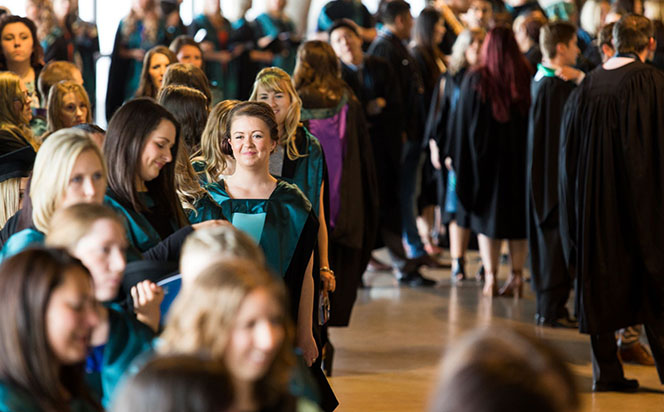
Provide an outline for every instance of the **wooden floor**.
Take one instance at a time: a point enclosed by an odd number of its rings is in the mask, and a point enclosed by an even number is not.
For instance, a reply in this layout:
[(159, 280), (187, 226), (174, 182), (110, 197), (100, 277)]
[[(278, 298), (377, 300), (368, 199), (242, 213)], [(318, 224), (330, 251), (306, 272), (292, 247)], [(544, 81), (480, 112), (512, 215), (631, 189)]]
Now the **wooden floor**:
[[(583, 404), (582, 411), (664, 411), (664, 386), (659, 384), (655, 368), (632, 365), (625, 365), (626, 377), (639, 379), (642, 389), (637, 394), (591, 393), (592, 379), (588, 337), (576, 331), (536, 327), (533, 321), (535, 309), (534, 296), (526, 283), (525, 297), (518, 301), (511, 298), (484, 298), (481, 294), (481, 287), (472, 280), (458, 286), (450, 286), (448, 270), (425, 271), (428, 276), (440, 281), (436, 288), (413, 289), (397, 286), (391, 274), (384, 272), (366, 272), (365, 280), (369, 287), (360, 291), (349, 328), (331, 328), (330, 338), (336, 348), (333, 376), (330, 381), (340, 401), (339, 412), (372, 411), (389, 412), (425, 411), (427, 403), (442, 352), (449, 343), (469, 329), (486, 325), (506, 325), (537, 334), (560, 350), (566, 357), (576, 377)], [(479, 264), (476, 254), (470, 256), (467, 271), (473, 275)], [(502, 267), (500, 281), (509, 273), (508, 267)]]

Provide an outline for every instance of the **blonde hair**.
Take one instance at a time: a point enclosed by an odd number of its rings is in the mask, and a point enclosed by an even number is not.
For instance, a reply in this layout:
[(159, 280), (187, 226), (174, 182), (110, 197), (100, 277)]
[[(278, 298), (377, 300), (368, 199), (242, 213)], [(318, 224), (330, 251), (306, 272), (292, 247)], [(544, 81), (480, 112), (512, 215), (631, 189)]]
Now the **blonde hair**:
[(285, 338), (265, 376), (256, 382), (254, 392), (261, 408), (275, 404), (283, 395), (287, 387), (294, 360), (292, 353), (293, 331), (289, 318), (285, 286), (281, 280), (276, 278), (254, 262), (246, 260), (233, 260), (213, 264), (203, 271), (188, 287), (181, 290), (169, 313), (158, 351), (164, 354), (198, 354), (213, 360), (223, 360), (237, 314), (247, 296), (258, 290), (265, 290), (276, 300), (281, 311), (280, 319), (285, 332)]
[(20, 200), (20, 184), (21, 180), (20, 176), (15, 178), (11, 178), (4, 181), (0, 182), (0, 227), (4, 227), (7, 221), (11, 217), (19, 210)]
[(50, 247), (66, 248), (71, 254), (79, 241), (89, 233), (93, 224), (98, 220), (107, 219), (112, 221), (122, 228), (122, 232), (125, 233), (124, 225), (119, 215), (112, 209), (107, 206), (95, 204), (80, 203), (57, 211), (52, 216), (49, 226), (46, 239), (46, 245)]
[(181, 249), (181, 261), (184, 261), (188, 255), (195, 254), (205, 254), (209, 256), (210, 263), (224, 259), (240, 258), (249, 260), (261, 266), (265, 266), (265, 258), (263, 253), (259, 246), (255, 243), (249, 235), (230, 225), (225, 225), (196, 230), (187, 237)]
[(37, 151), (38, 145), (33, 136), (28, 124), (15, 109), (14, 102), (19, 101), (24, 105), (26, 104), (24, 94), (20, 87), (20, 77), (14, 73), (9, 71), (0, 71), (0, 131), (6, 131), (18, 140), (23, 136)]
[(297, 129), (300, 124), (300, 120), (302, 101), (295, 89), (291, 78), (286, 72), (276, 66), (263, 69), (257, 74), (251, 95), (249, 100), (257, 101), (258, 95), (258, 88), (262, 87), (268, 91), (279, 93), (286, 93), (289, 97), (291, 101), (284, 123), (284, 135), (279, 137), (279, 144), (286, 146), (289, 159), (294, 160), (298, 158), (306, 156), (299, 153), (296, 142), (296, 135)]
[(91, 123), (92, 121), (90, 100), (84, 87), (74, 81), (68, 80), (63, 80), (53, 85), (50, 89), (48, 97), (47, 123), (47, 131), (52, 132), (67, 127), (62, 120), (61, 116), (61, 112), (64, 106), (63, 103), (64, 98), (67, 94), (72, 93), (76, 95), (83, 101), (87, 108), (87, 115), (84, 123)]
[[(602, 25), (602, 19), (603, 15), (602, 4), (608, 4), (608, 0), (588, 0), (582, 6), (579, 19), (581, 28), (590, 34), (591, 36), (596, 37), (597, 34)], [(606, 7), (607, 11), (610, 6)]]
[(175, 188), (183, 209), (192, 211), (197, 214), (195, 203), (205, 196), (207, 196), (207, 192), (200, 184), (195, 171), (189, 159), (188, 151), (187, 147), (184, 143), (184, 139), (180, 139), (175, 166)]
[(222, 150), (228, 125), (228, 115), (233, 107), (241, 101), (237, 100), (225, 100), (216, 104), (210, 113), (203, 132), (201, 138), (200, 150), (192, 157), (191, 162), (200, 161), (205, 163), (204, 173), (208, 182), (216, 182), (219, 178), (227, 169), (229, 157)]
[(106, 182), (107, 170), (105, 162), (100, 149), (87, 133), (81, 130), (68, 128), (60, 130), (49, 136), (41, 147), (35, 159), (32, 179), (30, 189), (30, 196), (33, 208), (32, 219), (36, 228), (43, 233), (47, 233), (50, 221), (69, 182), (71, 172), (79, 155), (86, 151), (91, 150), (97, 155), (102, 166), (104, 179)]
[(449, 60), (449, 71), (451, 75), (454, 75), (467, 66), (468, 64), (465, 53), (475, 40), (483, 40), (487, 32), (480, 28), (475, 28), (473, 29), (466, 29), (461, 32), (454, 43), (452, 49), (452, 53)]

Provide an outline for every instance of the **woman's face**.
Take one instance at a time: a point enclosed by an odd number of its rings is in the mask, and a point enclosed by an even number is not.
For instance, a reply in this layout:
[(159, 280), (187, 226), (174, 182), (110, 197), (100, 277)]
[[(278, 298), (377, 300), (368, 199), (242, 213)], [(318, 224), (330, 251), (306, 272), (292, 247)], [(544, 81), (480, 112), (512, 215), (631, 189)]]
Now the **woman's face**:
[(90, 280), (82, 270), (76, 267), (68, 269), (63, 282), (53, 290), (46, 307), (46, 332), (49, 345), (62, 365), (70, 365), (83, 361), (87, 355), (93, 328), (99, 324), (99, 317), (96, 310), (95, 298)]
[(277, 123), (281, 129), (284, 125), (285, 119), (292, 102), (289, 94), (285, 92), (269, 90), (260, 84), (257, 88), (257, 95), (256, 100), (268, 104), (273, 109)]
[(170, 121), (166, 119), (162, 119), (158, 125), (148, 136), (145, 140), (143, 147), (141, 151), (139, 173), (139, 178), (144, 182), (150, 181), (158, 177), (162, 168), (174, 159), (171, 152), (176, 140), (176, 130), (174, 124)]
[(101, 160), (93, 150), (85, 150), (77, 158), (72, 169), (65, 192), (58, 207), (63, 208), (76, 204), (83, 203), (101, 204), (106, 190), (106, 177), (104, 174)]
[(440, 44), (442, 41), (446, 31), (444, 23), (444, 22), (443, 18), (439, 19), (434, 27), (433, 38), (433, 44), (436, 45)]
[(95, 298), (102, 303), (109, 301), (116, 297), (123, 278), (123, 274), (126, 264), (126, 252), (127, 244), (124, 228), (115, 221), (110, 219), (99, 219), (93, 223), (86, 235), (81, 238), (71, 252), (73, 256), (79, 259), (90, 272), (93, 278)]
[(482, 40), (478, 39), (474, 39), (470, 46), (468, 48), (465, 53), (466, 60), (468, 66), (474, 66), (478, 61), (481, 48), (482, 44)]
[(243, 166), (245, 167), (266, 166), (269, 162), (269, 156), (276, 146), (276, 142), (271, 139), (268, 127), (262, 119), (256, 117), (244, 116), (239, 116), (232, 120), (230, 138), (230, 143), (237, 167)]
[(88, 106), (78, 93), (71, 92), (65, 94), (62, 99), (62, 108), (60, 113), (62, 122), (63, 122), (65, 129), (86, 122), (88, 115)]
[(161, 87), (164, 75), (168, 66), (170, 62), (169, 58), (165, 55), (160, 53), (154, 53), (150, 59), (149, 74), (153, 85), (156, 90), (159, 90)]
[(275, 298), (265, 289), (258, 289), (247, 295), (241, 305), (231, 331), (228, 346), (224, 356), (225, 363), (233, 378), (245, 382), (255, 382), (266, 374), (284, 342), (285, 337), (284, 316)]
[(14, 22), (6, 25), (0, 34), (3, 54), (6, 60), (9, 64), (18, 63), (23, 63), (30, 60), (33, 50), (33, 37), (28, 27), (24, 24), (20, 22)]
[(201, 50), (195, 46), (189, 45), (183, 45), (180, 49), (176, 56), (178, 60), (178, 62), (191, 64), (197, 68), (201, 69), (203, 63)]

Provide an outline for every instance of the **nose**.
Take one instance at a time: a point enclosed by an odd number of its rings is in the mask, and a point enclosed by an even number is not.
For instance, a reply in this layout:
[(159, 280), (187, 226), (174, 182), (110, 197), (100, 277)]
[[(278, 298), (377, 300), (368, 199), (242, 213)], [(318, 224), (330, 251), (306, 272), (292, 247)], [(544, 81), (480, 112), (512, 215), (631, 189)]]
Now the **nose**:
[(76, 117), (80, 119), (84, 117), (84, 114), (85, 108), (81, 107), (78, 107), (76, 110)]
[(263, 321), (258, 324), (255, 333), (255, 343), (256, 347), (262, 350), (267, 351), (272, 350), (276, 344), (278, 331), (279, 326), (276, 326), (271, 323), (267, 321)]
[(163, 157), (166, 163), (170, 163), (172, 160), (172, 154), (170, 149), (166, 149), (163, 155)]
[(115, 271), (119, 273), (125, 269), (126, 265), (126, 260), (125, 255), (119, 247), (112, 248), (110, 259), (110, 264), (111, 270)]
[(84, 182), (84, 186), (83, 188), (85, 196), (90, 199), (95, 197), (97, 193), (97, 188), (95, 184), (92, 179), (93, 178), (86, 178)]

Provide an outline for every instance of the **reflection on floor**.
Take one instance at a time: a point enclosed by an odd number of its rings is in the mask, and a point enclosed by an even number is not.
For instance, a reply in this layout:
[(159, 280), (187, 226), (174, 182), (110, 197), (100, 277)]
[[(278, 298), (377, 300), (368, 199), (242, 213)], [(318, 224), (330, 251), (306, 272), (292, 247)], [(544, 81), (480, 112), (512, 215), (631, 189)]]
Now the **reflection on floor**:
[[(371, 411), (390, 412), (424, 411), (437, 370), (437, 364), (446, 345), (468, 329), (489, 324), (510, 326), (536, 334), (558, 348), (566, 357), (577, 378), (583, 404), (582, 411), (664, 411), (664, 387), (659, 384), (655, 368), (630, 365), (625, 365), (626, 377), (639, 379), (642, 389), (636, 394), (603, 393), (594, 395), (590, 390), (592, 383), (588, 337), (573, 330), (536, 327), (533, 320), (535, 309), (534, 296), (527, 282), (524, 297), (518, 301), (511, 298), (483, 298), (481, 288), (473, 279), (453, 288), (449, 280), (449, 270), (425, 270), (426, 275), (439, 281), (439, 285), (432, 289), (413, 289), (397, 286), (391, 274), (386, 272), (367, 272), (364, 279), (369, 287), (360, 291), (349, 328), (332, 328), (330, 337), (336, 348), (333, 375), (330, 381), (340, 401), (339, 412)], [(479, 266), (477, 254), (471, 254), (466, 272), (472, 276)], [(509, 272), (509, 268), (504, 265), (499, 276), (502, 282)]]

